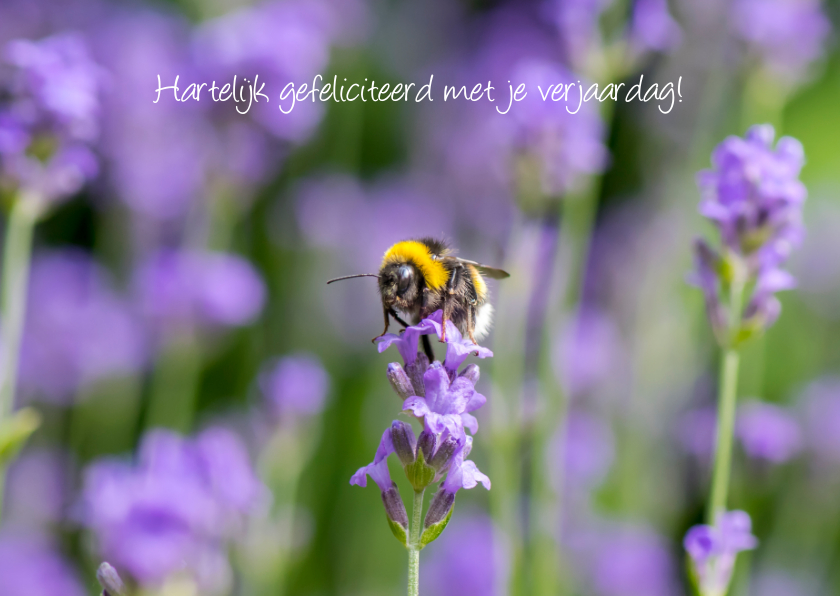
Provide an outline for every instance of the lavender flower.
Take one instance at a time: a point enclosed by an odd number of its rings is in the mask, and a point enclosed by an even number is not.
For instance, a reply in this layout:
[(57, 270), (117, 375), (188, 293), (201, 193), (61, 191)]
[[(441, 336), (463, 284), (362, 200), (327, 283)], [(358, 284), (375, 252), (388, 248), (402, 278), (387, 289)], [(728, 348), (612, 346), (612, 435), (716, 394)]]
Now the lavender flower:
[(730, 582), (737, 554), (742, 551), (754, 549), (759, 544), (751, 532), (751, 519), (745, 511), (737, 511), (722, 512), (717, 515), (714, 526), (698, 525), (689, 529), (684, 540), (684, 546), (690, 557), (693, 567), (696, 584), (702, 596), (721, 596), (725, 594)]
[[(491, 481), (467, 458), (472, 448), (472, 437), (465, 435), (465, 427), (474, 433), (478, 430), (477, 420), (470, 413), (487, 402), (484, 396), (476, 392), (474, 387), (479, 377), (478, 366), (470, 364), (459, 373), (457, 369), (469, 353), (477, 353), (482, 357), (493, 355), (490, 351), (469, 342), (468, 347), (452, 323), (447, 329), (447, 358), (444, 365), (437, 361), (428, 364), (424, 356), (417, 354), (419, 336), (431, 333), (442, 334), (441, 310), (408, 329), (400, 336), (390, 334), (380, 339), (380, 351), (395, 344), (406, 361), (406, 368), (423, 376), (411, 378), (396, 362), (389, 365), (389, 380), (401, 398), (407, 396), (402, 409), (411, 412), (423, 422), (424, 430), (417, 440), (409, 424), (396, 420), (383, 434), (373, 462), (359, 469), (351, 479), (350, 483), (365, 487), (367, 475), (371, 476), (380, 488), (392, 529), (397, 537), (411, 549), (419, 549), (436, 538), (448, 523), (456, 493), (462, 488), (470, 489), (481, 483), (489, 490)], [(420, 544), (408, 543), (407, 515), (388, 471), (387, 456), (396, 452), (415, 491), (421, 493), (433, 482), (445, 479), (429, 506), (424, 524), (426, 531), (418, 536)], [(412, 389), (417, 395), (407, 395)]]
[(0, 594), (20, 596), (84, 596), (85, 592), (72, 569), (69, 565), (48, 542), (33, 535), (23, 536), (8, 533), (0, 534)]
[(737, 0), (732, 7), (735, 32), (758, 56), (767, 69), (785, 79), (799, 79), (810, 64), (822, 56), (831, 30), (830, 21), (824, 13), (819, 0)]
[(330, 378), (317, 357), (309, 354), (295, 354), (278, 359), (260, 375), (259, 384), (264, 395), (269, 401), (273, 409), (281, 418), (287, 416), (311, 416), (321, 412), (325, 405), (330, 386)]
[(611, 429), (608, 424), (598, 417), (581, 410), (571, 410), (568, 415), (564, 432), (557, 434), (551, 443), (555, 461), (554, 468), (563, 471), (563, 483), (565, 488), (574, 491), (585, 491), (596, 487), (606, 478), (615, 457), (615, 440)]
[(143, 438), (136, 467), (124, 462), (104, 460), (93, 464), (86, 470), (83, 496), (84, 504), (84, 521), (97, 537), (100, 550), (112, 561), (142, 585), (157, 585), (173, 573), (187, 571), (205, 590), (219, 589), (230, 573), (223, 549), (226, 542), (237, 535), (247, 516), (259, 502), (264, 489), (255, 476), (244, 447), (236, 436), (221, 428), (210, 428), (191, 440), (167, 431), (152, 431)]
[(29, 300), (21, 358), (21, 385), (24, 392), (49, 401), (65, 403), (81, 388), (108, 376), (134, 373), (142, 367), (145, 357), (142, 333), (138, 322), (126, 300), (114, 292), (102, 268), (85, 253), (75, 250), (40, 254), (34, 259), (30, 281)]
[(630, 40), (637, 49), (662, 52), (671, 50), (680, 44), (682, 35), (680, 28), (669, 12), (667, 0), (635, 0), (633, 7), (630, 28)]
[(582, 66), (591, 52), (599, 50), (602, 42), (599, 24), (600, 15), (611, 5), (613, 0), (549, 0), (545, 7), (545, 14), (557, 28), (568, 60), (572, 64)]
[(38, 41), (18, 40), (7, 43), (2, 56), (11, 68), (7, 76), (0, 77), (0, 88), (5, 98), (0, 103), (0, 184), (37, 200), (41, 210), (56, 201), (73, 195), (98, 172), (98, 165), (89, 145), (98, 135), (99, 92), (103, 76), (101, 69), (90, 59), (87, 48), (80, 36), (64, 34)]
[[(721, 343), (727, 345), (772, 325), (780, 312), (780, 305), (774, 294), (779, 291), (793, 287), (795, 283), (791, 275), (779, 268), (802, 238), (801, 209), (808, 192), (798, 178), (805, 159), (801, 143), (790, 137), (782, 137), (773, 148), (774, 129), (769, 125), (753, 126), (744, 138), (730, 137), (717, 147), (712, 156), (714, 169), (701, 172), (697, 179), (703, 196), (699, 212), (714, 223), (720, 232), (722, 251), (718, 253), (702, 240), (695, 244), (696, 268), (689, 281), (703, 290), (711, 323)], [(743, 319), (738, 329), (730, 329), (725, 308), (721, 305), (720, 294), (734, 284), (741, 287), (751, 280), (756, 282), (755, 290), (743, 313)], [(742, 313), (729, 313), (737, 315), (739, 321)]]
[(260, 313), (265, 300), (265, 286), (259, 274), (249, 262), (239, 256), (223, 253), (180, 251), (162, 251), (148, 258), (139, 268), (135, 277), (135, 285), (141, 307), (145, 314), (162, 328), (200, 323), (219, 326), (241, 326), (249, 323)]
[(735, 432), (740, 439), (747, 454), (751, 457), (768, 461), (772, 463), (782, 463), (794, 457), (801, 448), (802, 439), (798, 423), (794, 417), (784, 408), (770, 404), (758, 402), (752, 402), (741, 405), (739, 409)]

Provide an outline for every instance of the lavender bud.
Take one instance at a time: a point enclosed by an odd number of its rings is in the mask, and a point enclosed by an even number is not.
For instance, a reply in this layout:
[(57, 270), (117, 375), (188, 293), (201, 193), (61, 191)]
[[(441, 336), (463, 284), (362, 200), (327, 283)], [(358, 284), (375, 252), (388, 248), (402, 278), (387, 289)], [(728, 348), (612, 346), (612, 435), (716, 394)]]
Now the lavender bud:
[(415, 393), (412, 383), (405, 371), (399, 363), (392, 363), (388, 365), (387, 376), (393, 388), (403, 401), (416, 394)]
[(103, 596), (123, 596), (125, 592), (125, 587), (115, 568), (105, 561), (99, 567), (97, 571), (97, 578), (103, 590)]
[(409, 465), (415, 462), (416, 444), (415, 437), (410, 425), (401, 421), (393, 421), (391, 428), (391, 437), (395, 452), (399, 458), (403, 466)]
[(466, 366), (458, 376), (468, 378), (474, 386), (478, 381), (480, 376), (480, 369), (475, 363), (471, 363)]
[(432, 458), (435, 451), (437, 440), (436, 435), (425, 430), (419, 436), (417, 451), (418, 455), (422, 453), (423, 459), (425, 462), (429, 462)]
[(455, 497), (455, 493), (451, 493), (441, 487), (435, 494), (432, 499), (424, 521), (424, 527), (428, 528), (441, 522), (450, 514), (454, 504)]
[(443, 441), (432, 458), (430, 459), (429, 464), (437, 473), (446, 467), (450, 461), (453, 455), (459, 446), (459, 442), (454, 437), (450, 436), (444, 441)]
[(411, 381), (416, 396), (425, 397), (425, 392), (424, 375), (430, 365), (428, 358), (424, 353), (419, 353), (415, 361), (412, 363), (406, 366), (406, 371)]
[(408, 521), (407, 512), (398, 490), (396, 484), (392, 482), (392, 487), (381, 493), (383, 502), (388, 519), (392, 522), (407, 530), (408, 528)]

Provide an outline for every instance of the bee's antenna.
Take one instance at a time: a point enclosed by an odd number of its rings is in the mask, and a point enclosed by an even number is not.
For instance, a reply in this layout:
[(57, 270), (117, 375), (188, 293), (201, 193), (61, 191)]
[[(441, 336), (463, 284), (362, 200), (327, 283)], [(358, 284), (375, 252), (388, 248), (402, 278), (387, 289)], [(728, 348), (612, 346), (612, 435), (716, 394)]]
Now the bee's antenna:
[(377, 274), (358, 274), (354, 275), (350, 275), (332, 279), (326, 282), (330, 284), (337, 281), (354, 278), (363, 277), (374, 277), (378, 278), (380, 276)]

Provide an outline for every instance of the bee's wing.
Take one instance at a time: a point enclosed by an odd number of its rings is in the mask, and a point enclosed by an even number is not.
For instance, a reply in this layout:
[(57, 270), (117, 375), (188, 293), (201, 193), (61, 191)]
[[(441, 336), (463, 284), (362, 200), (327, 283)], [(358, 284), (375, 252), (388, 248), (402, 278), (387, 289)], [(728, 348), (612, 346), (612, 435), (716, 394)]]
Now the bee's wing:
[(492, 279), (504, 279), (510, 277), (510, 274), (503, 270), (483, 265), (474, 261), (469, 260), (456, 257), (455, 258), (462, 263), (471, 265), (477, 268), (481, 274)]

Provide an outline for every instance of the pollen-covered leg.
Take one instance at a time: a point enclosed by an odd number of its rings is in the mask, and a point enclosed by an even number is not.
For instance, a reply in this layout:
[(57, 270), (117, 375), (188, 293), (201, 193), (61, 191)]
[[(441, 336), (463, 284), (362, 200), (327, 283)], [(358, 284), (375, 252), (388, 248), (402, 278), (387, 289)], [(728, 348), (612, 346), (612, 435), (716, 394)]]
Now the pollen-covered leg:
[(467, 310), (467, 327), (468, 335), (470, 339), (473, 343), (477, 345), (477, 342), (474, 336), (475, 324), (474, 326), (475, 318), (475, 308), (471, 306), (465, 310)]

